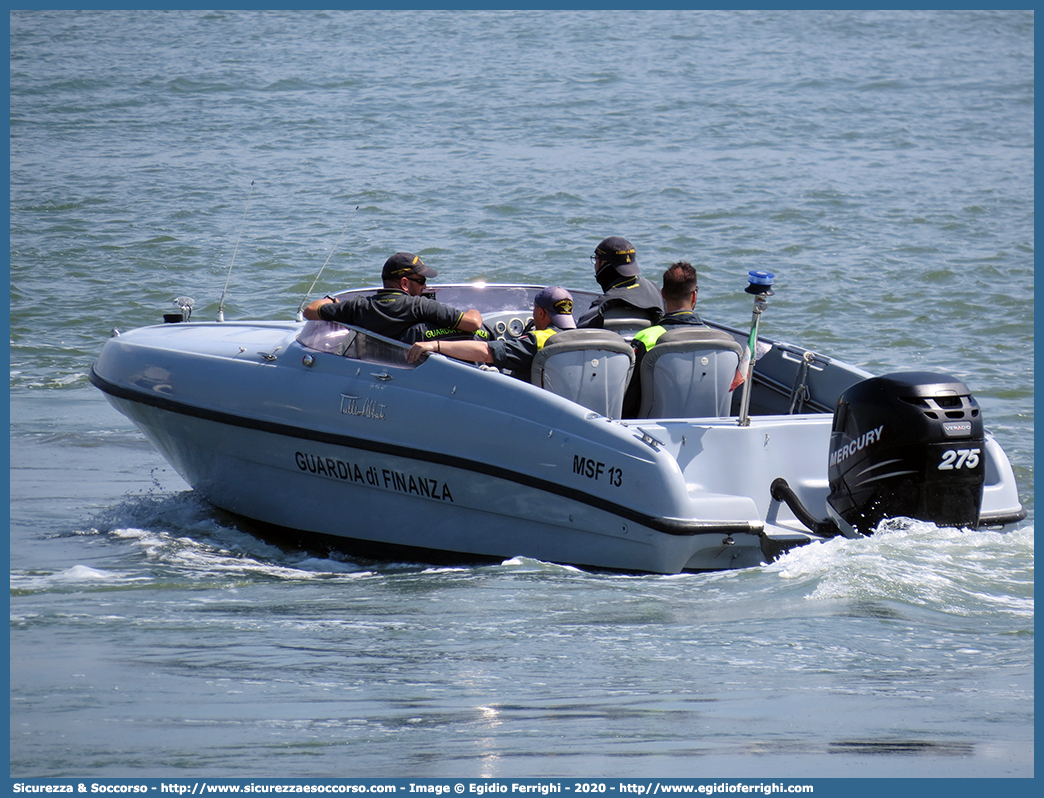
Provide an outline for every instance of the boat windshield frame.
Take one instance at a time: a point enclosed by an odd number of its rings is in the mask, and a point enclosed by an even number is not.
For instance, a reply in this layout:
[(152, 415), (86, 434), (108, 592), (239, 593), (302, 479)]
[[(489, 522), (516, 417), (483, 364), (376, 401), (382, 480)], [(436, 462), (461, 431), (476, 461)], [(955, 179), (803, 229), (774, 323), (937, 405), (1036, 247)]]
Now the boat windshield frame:
[[(422, 295), (463, 310), (473, 308), (484, 314), (502, 312), (531, 312), (535, 298), (546, 286), (521, 284), (490, 284), (480, 282), (476, 283), (454, 283), (438, 285), (427, 284)], [(597, 292), (568, 288), (573, 297), (574, 308), (585, 309), (602, 294)], [(369, 296), (377, 292), (380, 288), (371, 286), (366, 288), (350, 289), (328, 294), (333, 298), (340, 300), (352, 296)]]
[(414, 368), (418, 364), (406, 362), (410, 345), (355, 326), (332, 321), (313, 320), (306, 322), (296, 339), (299, 344), (309, 350), (337, 355), (342, 357), (404, 368)]

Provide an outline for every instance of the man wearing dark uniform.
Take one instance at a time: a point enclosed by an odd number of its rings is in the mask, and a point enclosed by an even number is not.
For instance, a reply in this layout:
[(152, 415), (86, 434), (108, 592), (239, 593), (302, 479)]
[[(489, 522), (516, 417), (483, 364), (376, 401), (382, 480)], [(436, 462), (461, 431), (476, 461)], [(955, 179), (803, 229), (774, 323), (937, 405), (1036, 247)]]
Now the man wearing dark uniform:
[(534, 329), (528, 331), (515, 340), (467, 341), (428, 341), (415, 343), (407, 355), (408, 362), (417, 362), (422, 357), (433, 352), (468, 361), (482, 363), (490, 363), (520, 379), (529, 382), (531, 378), (531, 367), (536, 354), (551, 336), (558, 332), (576, 328), (572, 314), (572, 295), (562, 287), (553, 286), (542, 289), (534, 299), (533, 316)]
[(663, 310), (663, 303), (659, 290), (649, 281), (640, 274), (635, 249), (629, 241), (619, 236), (612, 236), (603, 240), (596, 248), (591, 258), (594, 265), (596, 279), (604, 292), (577, 321), (577, 327), (586, 327), (603, 328), (605, 312), (618, 308), (634, 308), (636, 316), (645, 316), (651, 325), (658, 320)]
[(382, 272), (383, 288), (371, 296), (354, 295), (338, 301), (328, 296), (311, 303), (304, 311), (305, 319), (332, 321), (354, 325), (387, 337), (398, 339), (417, 324), (424, 324), (437, 329), (453, 329), (472, 333), (482, 328), (482, 316), (476, 308), (462, 311), (421, 295), (428, 279), (437, 276), (438, 272), (424, 264), (418, 256), (405, 252), (397, 252), (385, 262)]
[(636, 333), (632, 342), (636, 357), (633, 375), (624, 398), (623, 413), (624, 418), (635, 418), (641, 404), (641, 366), (644, 356), (669, 329), (691, 326), (705, 328), (705, 324), (695, 311), (698, 289), (696, 270), (688, 262), (680, 261), (671, 265), (664, 273), (662, 295), (666, 312), (658, 323)]

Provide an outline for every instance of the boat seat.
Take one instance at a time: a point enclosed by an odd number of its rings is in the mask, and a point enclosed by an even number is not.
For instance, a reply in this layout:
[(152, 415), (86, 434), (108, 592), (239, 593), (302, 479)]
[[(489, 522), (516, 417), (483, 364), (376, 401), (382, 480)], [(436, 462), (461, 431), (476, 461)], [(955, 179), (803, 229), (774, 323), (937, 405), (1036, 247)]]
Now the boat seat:
[(640, 418), (682, 418), (725, 417), (729, 415), (732, 396), (729, 388), (739, 364), (743, 347), (730, 335), (722, 331), (706, 328), (685, 328), (666, 331), (643, 359), (640, 367), (641, 393)]
[(625, 392), (634, 367), (634, 352), (630, 345), (617, 333), (603, 329), (585, 328), (560, 332), (550, 337), (534, 358), (531, 373), (532, 383), (610, 418), (620, 418)]
[(661, 314), (654, 310), (645, 310), (629, 305), (617, 304), (605, 310), (602, 316), (603, 329), (617, 332), (627, 340), (633, 339), (636, 332), (658, 323)]

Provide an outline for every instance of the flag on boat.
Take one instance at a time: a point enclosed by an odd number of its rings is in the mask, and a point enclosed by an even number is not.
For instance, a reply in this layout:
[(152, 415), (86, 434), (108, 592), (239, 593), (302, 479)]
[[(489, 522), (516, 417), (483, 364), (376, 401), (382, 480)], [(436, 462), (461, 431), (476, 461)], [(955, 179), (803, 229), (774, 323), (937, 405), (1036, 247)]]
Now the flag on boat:
[(746, 380), (749, 367), (753, 357), (754, 349), (756, 345), (756, 328), (752, 328), (749, 337), (747, 344), (743, 352), (736, 372), (729, 389), (730, 393), (738, 387)]

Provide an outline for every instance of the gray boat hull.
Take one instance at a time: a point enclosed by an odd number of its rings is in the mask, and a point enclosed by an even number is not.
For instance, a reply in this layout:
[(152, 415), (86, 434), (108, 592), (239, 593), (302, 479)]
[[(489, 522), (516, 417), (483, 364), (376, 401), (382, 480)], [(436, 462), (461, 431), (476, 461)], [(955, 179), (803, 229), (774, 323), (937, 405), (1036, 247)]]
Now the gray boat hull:
[[(817, 539), (770, 492), (773, 479), (784, 477), (808, 508), (825, 517), (827, 449), (832, 416), (821, 412), (753, 415), (745, 427), (734, 418), (610, 420), (559, 396), (513, 378), (436, 355), (409, 366), (394, 342), (381, 342), (387, 355), (363, 359), (339, 350), (309, 347), (306, 325), (293, 322), (173, 323), (135, 330), (108, 340), (90, 374), (115, 408), (133, 421), (186, 481), (210, 503), (239, 516), (324, 541), (388, 546), (464, 559), (525, 557), (591, 568), (657, 573), (756, 567), (781, 550)], [(993, 443), (993, 484), (987, 486), (983, 508), (1021, 510), (1007, 458)], [(831, 379), (842, 387), (862, 378), (859, 370), (838, 367)], [(836, 390), (819, 384), (812, 393)]]

